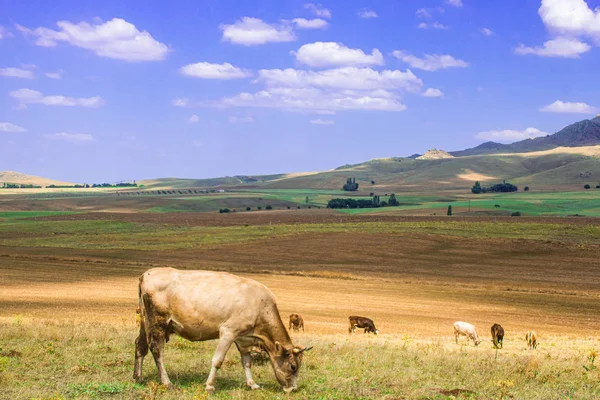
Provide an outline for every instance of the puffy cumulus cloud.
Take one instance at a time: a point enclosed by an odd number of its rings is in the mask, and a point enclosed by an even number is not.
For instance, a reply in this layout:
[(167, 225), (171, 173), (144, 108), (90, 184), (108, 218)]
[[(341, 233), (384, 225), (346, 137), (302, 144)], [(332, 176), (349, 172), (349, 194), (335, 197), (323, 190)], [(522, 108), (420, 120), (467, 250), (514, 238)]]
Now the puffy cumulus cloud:
[(188, 118), (188, 122), (191, 124), (194, 124), (199, 122), (200, 118), (198, 117), (199, 116), (194, 114)]
[(321, 4), (308, 3), (304, 5), (304, 7), (314, 13), (316, 16), (324, 18), (331, 19), (332, 15), (330, 10), (323, 7)]
[(591, 48), (588, 44), (572, 38), (559, 37), (545, 42), (542, 47), (528, 47), (522, 44), (515, 49), (515, 53), (521, 55), (535, 55), (547, 57), (579, 58), (581, 54), (588, 52)]
[(445, 3), (451, 6), (456, 7), (463, 7), (463, 5), (462, 0), (445, 0)]
[(313, 67), (342, 66), (384, 65), (384, 61), (382, 53), (377, 49), (373, 49), (371, 54), (366, 54), (362, 49), (352, 49), (347, 47), (341, 43), (331, 42), (315, 42), (301, 46), (297, 51), (292, 51), (291, 54), (295, 56), (298, 62)]
[(357, 15), (361, 18), (366, 19), (377, 18), (378, 16), (376, 12), (372, 10), (368, 9), (362, 9), (357, 12)]
[(20, 126), (7, 122), (0, 122), (0, 132), (4, 132), (17, 133), (27, 132), (27, 129), (24, 128)]
[(61, 133), (49, 134), (43, 135), (47, 138), (53, 140), (57, 140), (64, 141), (77, 144), (80, 143), (84, 143), (94, 141), (93, 135), (88, 134), (59, 132)]
[(19, 106), (23, 108), (30, 104), (40, 104), (54, 106), (76, 106), (96, 108), (101, 106), (105, 103), (100, 96), (96, 96), (88, 98), (77, 98), (59, 95), (43, 95), (41, 92), (26, 88), (23, 88), (9, 93), (10, 96), (19, 101)]
[(582, 102), (565, 102), (558, 100), (553, 103), (542, 107), (540, 109), (541, 112), (564, 113), (594, 114), (599, 112), (599, 109)]
[(24, 69), (13, 67), (8, 67), (6, 68), (0, 68), (0, 76), (18, 78), (29, 79), (33, 79), (35, 76), (32, 70)]
[(260, 19), (251, 17), (244, 17), (232, 24), (222, 24), (220, 27), (223, 33), (222, 40), (230, 42), (234, 44), (238, 44), (247, 46), (260, 45), (272, 42), (290, 42), (296, 40), (292, 27), (288, 24), (275, 25), (266, 23)]
[(229, 116), (228, 121), (231, 124), (240, 124), (251, 123), (255, 121), (253, 117), (251, 116)]
[(221, 99), (220, 106), (255, 107), (274, 108), (292, 111), (308, 111), (312, 112), (357, 110), (380, 111), (404, 111), (406, 107), (395, 94), (384, 91), (379, 91), (375, 93), (344, 91), (330, 91), (312, 87), (314, 88), (269, 88), (253, 93), (244, 92), (232, 97)]
[(297, 28), (302, 29), (324, 29), (328, 27), (328, 23), (326, 20), (318, 18), (312, 19), (299, 18), (295, 18), (291, 21), (296, 25)]
[(488, 36), (493, 36), (494, 34), (494, 32), (488, 28), (482, 28), (480, 31), (483, 35)]
[(591, 9), (585, 0), (542, 0), (538, 13), (544, 24), (549, 29), (564, 34), (568, 34), (580, 36), (589, 36), (600, 40), (600, 8)]
[(62, 77), (63, 71), (61, 70), (54, 72), (46, 72), (44, 75), (49, 78), (52, 79), (62, 79)]
[(534, 138), (548, 135), (548, 133), (539, 130), (535, 128), (530, 127), (523, 130), (495, 130), (482, 132), (478, 133), (475, 137), (479, 139), (485, 140), (489, 140), (499, 142), (511, 142)]
[(396, 50), (391, 54), (396, 58), (410, 65), (411, 67), (428, 71), (435, 71), (440, 69), (453, 68), (465, 68), (469, 66), (467, 62), (460, 59), (457, 59), (450, 55), (431, 54), (427, 54), (422, 58), (417, 57), (404, 51)]
[(421, 94), (424, 97), (443, 97), (444, 95), (442, 91), (438, 89), (434, 88), (428, 88), (426, 91)]
[(449, 26), (443, 24), (438, 22), (428, 23), (422, 22), (416, 26), (420, 29), (438, 29), (445, 30), (449, 29)]
[(93, 52), (99, 56), (133, 62), (164, 60), (169, 52), (168, 46), (156, 40), (146, 31), (140, 31), (132, 24), (120, 18), (114, 18), (109, 21), (90, 24), (86, 22), (74, 23), (67, 21), (57, 21), (58, 30), (42, 27), (30, 29), (17, 24), (17, 29), (26, 35), (34, 37), (36, 45), (44, 47), (54, 47), (61, 41)]
[(189, 105), (189, 99), (184, 97), (177, 97), (179, 98), (175, 98), (172, 102), (172, 105), (176, 107), (185, 107)]
[(319, 125), (332, 125), (336, 122), (332, 120), (326, 120), (322, 119), (318, 118), (320, 119), (316, 119), (310, 120), (311, 125), (312, 124)]
[(414, 92), (418, 92), (424, 83), (409, 70), (405, 72), (398, 70), (387, 70), (379, 71), (369, 68), (344, 67), (340, 68), (318, 71), (300, 70), (289, 68), (284, 70), (278, 69), (260, 70), (258, 80), (263, 82), (270, 87), (277, 87), (281, 86), (302, 88), (311, 87), (317, 87), (333, 89), (372, 90), (382, 89), (403, 90)]
[(245, 78), (252, 75), (249, 71), (236, 67), (229, 63), (216, 64), (205, 62), (200, 62), (198, 63), (185, 65), (179, 69), (180, 73), (187, 76), (205, 79), (213, 79), (224, 80)]

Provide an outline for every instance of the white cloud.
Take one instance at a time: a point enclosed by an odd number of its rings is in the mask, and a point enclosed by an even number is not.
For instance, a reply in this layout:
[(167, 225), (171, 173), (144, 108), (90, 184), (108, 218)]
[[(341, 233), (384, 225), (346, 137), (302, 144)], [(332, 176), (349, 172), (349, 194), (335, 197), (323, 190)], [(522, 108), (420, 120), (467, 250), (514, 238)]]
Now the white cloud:
[(522, 131), (518, 130), (499, 130), (487, 131), (478, 133), (475, 137), (479, 139), (496, 141), (497, 142), (511, 142), (534, 138), (548, 135), (548, 133), (540, 131), (541, 130), (535, 128), (529, 127)]
[(331, 42), (313, 42), (315, 43), (306, 44), (300, 47), (297, 52), (292, 50), (291, 54), (295, 56), (298, 62), (314, 67), (337, 66), (383, 65), (384, 61), (382, 53), (377, 49), (373, 49), (371, 55), (366, 54), (360, 49), (352, 49), (347, 47), (341, 43)]
[(54, 95), (44, 96), (41, 92), (25, 88), (10, 92), (9, 95), (19, 101), (19, 105), (22, 109), (28, 105), (26, 104), (39, 104), (55, 106), (74, 106), (91, 107), (93, 108), (100, 107), (104, 102), (100, 96), (96, 96), (88, 98), (76, 98), (59, 95)]
[(561, 37), (547, 41), (544, 43), (543, 47), (527, 47), (522, 44), (515, 49), (515, 53), (521, 55), (527, 55), (532, 54), (540, 56), (549, 57), (578, 58), (582, 54), (592, 49), (589, 45), (576, 39)]
[(579, 36), (589, 36), (600, 40), (600, 8), (592, 10), (584, 0), (542, 0), (538, 13), (546, 27), (551, 30), (563, 34), (567, 34)]
[(20, 126), (7, 122), (0, 122), (0, 132), (7, 132), (16, 133), (27, 132), (27, 129), (24, 128)]
[(188, 120), (189, 123), (194, 124), (198, 122), (199, 122), (200, 118), (196, 115), (195, 114), (191, 116), (190, 116)]
[(378, 16), (376, 12), (372, 10), (368, 9), (362, 9), (357, 12), (357, 14), (359, 17), (364, 19), (377, 18)]
[(245, 78), (252, 75), (249, 71), (236, 67), (229, 63), (216, 64), (205, 62), (200, 62), (198, 63), (185, 65), (179, 69), (180, 73), (187, 76), (205, 79), (215, 79), (224, 80)]
[(310, 120), (311, 125), (312, 124), (321, 125), (332, 125), (336, 122), (332, 120), (325, 120), (318, 118), (320, 119), (316, 119)]
[(332, 111), (355, 110), (382, 111), (404, 111), (406, 108), (393, 93), (381, 90), (370, 93), (355, 91), (330, 91), (317, 88), (269, 88), (255, 93), (244, 92), (232, 97), (222, 99), (219, 105), (224, 106), (272, 108), (294, 111), (306, 111), (315, 112)]
[(430, 24), (428, 23), (423, 22), (421, 23), (420, 23), (416, 26), (420, 29), (431, 29), (429, 28), (436, 29), (440, 29), (445, 30), (449, 29), (449, 26), (442, 24), (438, 22), (434, 22)]
[(251, 116), (244, 116), (240, 117), (236, 116), (229, 116), (228, 121), (231, 124), (238, 124), (251, 123), (255, 121), (253, 117)]
[(429, 10), (425, 8), (421, 8), (416, 11), (416, 16), (420, 18), (429, 18), (432, 16)]
[(0, 76), (9, 77), (28, 79), (32, 79), (35, 77), (34, 73), (30, 70), (12, 67), (9, 67), (5, 68), (0, 68)]
[(192, 143), (193, 146), (197, 148), (200, 148), (202, 146), (202, 142), (199, 140), (193, 140)]
[(188, 98), (180, 97), (179, 98), (175, 98), (172, 102), (172, 105), (176, 107), (185, 107), (189, 105), (189, 100)]
[(233, 24), (223, 24), (219, 27), (223, 32), (223, 40), (236, 44), (244, 45), (248, 46), (265, 44), (271, 42), (289, 42), (297, 40), (290, 25), (284, 24), (278, 26), (268, 24), (258, 18), (244, 17)]
[(324, 18), (331, 19), (331, 11), (328, 9), (324, 8), (321, 4), (308, 3), (303, 6), (307, 9), (308, 9), (313, 12), (316, 16)]
[(86, 22), (74, 23), (67, 21), (57, 21), (58, 30), (41, 27), (32, 30), (17, 24), (17, 29), (26, 35), (30, 35), (36, 38), (36, 45), (44, 47), (55, 47), (58, 42), (65, 42), (77, 47), (92, 51), (99, 56), (132, 62), (161, 60), (165, 59), (169, 51), (166, 45), (156, 40), (146, 31), (139, 31), (136, 26), (120, 18), (114, 18), (109, 21), (90, 24)]
[(11, 38), (15, 36), (3, 26), (1, 25), (0, 25), (0, 39), (9, 38)]
[(425, 97), (443, 97), (444, 95), (442, 91), (438, 89), (434, 88), (429, 88), (424, 92), (423, 91), (422, 96)]
[(570, 113), (593, 114), (599, 112), (599, 109), (582, 102), (565, 102), (558, 100), (553, 103), (540, 108), (540, 111), (544, 112), (563, 113)]
[(48, 139), (65, 141), (73, 143), (84, 143), (94, 141), (93, 135), (88, 134), (84, 134), (78, 133), (74, 134), (62, 132), (54, 134), (49, 134), (43, 135)]
[(296, 25), (297, 28), (302, 29), (324, 29), (328, 27), (328, 22), (322, 19), (318, 18), (309, 20), (304, 18), (295, 18), (291, 21)]
[(340, 68), (318, 71), (310, 71), (293, 69), (289, 68), (284, 70), (278, 69), (260, 70), (258, 81), (263, 81), (269, 87), (280, 87), (280, 86), (301, 88), (314, 87), (333, 89), (368, 90), (388, 89), (395, 90), (401, 89), (413, 92), (418, 92), (424, 83), (409, 70), (405, 72), (398, 70), (387, 70), (379, 71), (369, 68), (344, 67)]
[(468, 62), (458, 59), (457, 59), (450, 55), (430, 54), (425, 54), (424, 58), (419, 58), (403, 51), (396, 50), (391, 54), (395, 57), (404, 62), (408, 63), (411, 67), (428, 71), (435, 71), (440, 69), (453, 68), (465, 68), (469, 66)]
[(51, 79), (62, 79), (62, 77), (63, 71), (61, 70), (54, 72), (48, 72), (44, 74), (47, 77)]
[(480, 31), (483, 35), (488, 36), (493, 36), (494, 34), (494, 32), (488, 28), (482, 28)]
[(462, 0), (445, 0), (445, 3), (452, 6), (457, 7), (463, 7), (463, 5)]

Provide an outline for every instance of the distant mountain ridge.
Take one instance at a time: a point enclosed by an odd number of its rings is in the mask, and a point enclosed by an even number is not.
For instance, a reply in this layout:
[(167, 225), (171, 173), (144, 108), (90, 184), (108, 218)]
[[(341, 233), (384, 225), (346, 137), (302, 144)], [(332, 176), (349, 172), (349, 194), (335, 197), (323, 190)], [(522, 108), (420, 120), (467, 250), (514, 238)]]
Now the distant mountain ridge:
[(473, 148), (457, 151), (450, 152), (450, 154), (456, 157), (490, 154), (505, 153), (521, 153), (548, 150), (558, 147), (572, 147), (591, 146), (600, 144), (600, 114), (594, 118), (577, 122), (566, 127), (554, 134), (549, 135), (532, 139), (528, 139), (510, 144), (505, 144), (489, 141)]

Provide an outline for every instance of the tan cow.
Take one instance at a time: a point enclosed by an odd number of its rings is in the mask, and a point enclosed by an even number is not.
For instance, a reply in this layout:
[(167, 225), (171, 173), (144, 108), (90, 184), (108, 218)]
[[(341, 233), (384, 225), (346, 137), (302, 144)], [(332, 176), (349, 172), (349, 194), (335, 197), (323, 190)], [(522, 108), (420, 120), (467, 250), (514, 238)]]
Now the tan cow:
[(289, 317), (289, 328), (287, 329), (291, 330), (300, 331), (300, 327), (304, 333), (304, 323), (303, 318), (300, 314), (292, 313)]
[(530, 350), (535, 349), (536, 349), (537, 345), (537, 339), (536, 332), (534, 331), (528, 331), (526, 334), (525, 340), (527, 341), (528, 347)]
[(456, 343), (458, 344), (458, 340), (459, 336), (465, 336), (469, 339), (473, 340), (475, 346), (479, 345), (481, 342), (478, 337), (477, 332), (475, 326), (469, 323), (461, 321), (458, 321), (453, 324)]
[(154, 358), (162, 385), (172, 386), (163, 362), (164, 345), (173, 333), (191, 341), (219, 340), (212, 361), (212, 367), (206, 383), (206, 389), (210, 394), (215, 392), (215, 377), (231, 345), (235, 343), (240, 353), (248, 387), (255, 389), (259, 388), (252, 378), (250, 349), (254, 346), (259, 346), (267, 350), (276, 378), (286, 393), (297, 388), (298, 373), (305, 348), (293, 344), (280, 316), (273, 293), (259, 282), (226, 273), (206, 271), (183, 271), (171, 268), (155, 268), (147, 271), (140, 277), (139, 290), (139, 300), (141, 315), (140, 332), (136, 342), (134, 380), (141, 381), (143, 359), (150, 349)]

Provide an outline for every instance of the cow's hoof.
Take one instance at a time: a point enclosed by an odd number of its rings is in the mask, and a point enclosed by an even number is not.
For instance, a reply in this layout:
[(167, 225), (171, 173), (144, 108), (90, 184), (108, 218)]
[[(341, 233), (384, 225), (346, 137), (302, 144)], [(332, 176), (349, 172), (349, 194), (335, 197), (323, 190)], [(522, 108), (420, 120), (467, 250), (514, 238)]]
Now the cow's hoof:
[(260, 388), (260, 386), (258, 384), (254, 383), (250, 385), (249, 384), (249, 388), (253, 390), (261, 389)]
[(208, 394), (214, 394), (216, 389), (215, 388), (214, 386), (210, 385), (206, 385), (205, 389)]

